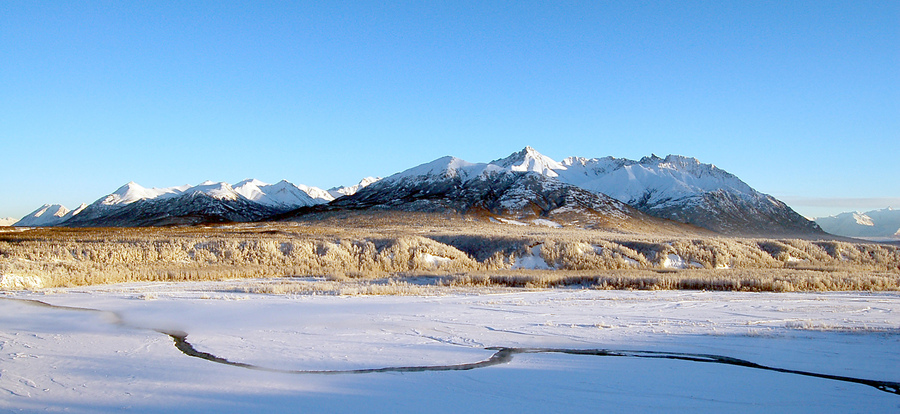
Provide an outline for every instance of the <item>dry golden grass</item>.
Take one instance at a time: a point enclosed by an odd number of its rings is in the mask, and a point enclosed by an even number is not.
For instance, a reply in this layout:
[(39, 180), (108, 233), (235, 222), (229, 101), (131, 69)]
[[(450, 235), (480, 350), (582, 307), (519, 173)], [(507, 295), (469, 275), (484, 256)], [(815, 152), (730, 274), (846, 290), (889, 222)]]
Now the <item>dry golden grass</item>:
[[(605, 289), (702, 289), (768, 291), (847, 290), (900, 290), (900, 246), (828, 240), (726, 238), (676, 234), (653, 236), (605, 232), (568, 227), (556, 228), (483, 223), (456, 216), (390, 213), (361, 216), (330, 217), (314, 222), (167, 228), (36, 229), (0, 232), (0, 289), (58, 287), (138, 281), (192, 281), (289, 276), (327, 276), (326, 282), (367, 281), (352, 288), (372, 292), (418, 291), (422, 284), (403, 285), (410, 276), (432, 275), (435, 286), (559, 287), (576, 286)], [(553, 269), (548, 271), (512, 270), (521, 259), (530, 258)], [(685, 269), (669, 269), (674, 264), (683, 264)]]
[(770, 292), (815, 291), (900, 291), (900, 274), (879, 272), (865, 273), (845, 271), (828, 272), (809, 270), (779, 269), (708, 269), (664, 270), (631, 269), (611, 271), (606, 270), (569, 272), (541, 271), (502, 271), (490, 273), (472, 273), (444, 278), (443, 283), (449, 286), (473, 286), (538, 288), (579, 287), (597, 289), (670, 290), (700, 290)]

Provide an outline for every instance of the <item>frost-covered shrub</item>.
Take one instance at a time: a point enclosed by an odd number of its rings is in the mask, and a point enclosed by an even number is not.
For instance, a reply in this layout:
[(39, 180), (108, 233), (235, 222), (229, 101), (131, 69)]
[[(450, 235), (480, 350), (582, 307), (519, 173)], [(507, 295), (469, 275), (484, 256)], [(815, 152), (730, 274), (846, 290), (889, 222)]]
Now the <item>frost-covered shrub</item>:
[[(576, 285), (607, 288), (664, 289), (694, 288), (751, 290), (895, 289), (898, 283), (891, 275), (900, 274), (900, 250), (897, 246), (836, 241), (779, 240), (691, 237), (657, 237), (606, 233), (572, 228), (561, 229), (474, 224), (463, 220), (445, 220), (430, 226), (380, 219), (358, 223), (349, 228), (321, 225), (292, 226), (282, 225), (225, 229), (177, 228), (134, 229), (42, 229), (25, 232), (0, 234), (0, 276), (28, 278), (46, 287), (139, 281), (179, 281), (278, 276), (327, 276), (333, 281), (377, 279), (407, 272), (453, 274), (461, 284), (536, 287)], [(554, 270), (541, 272), (517, 271), (509, 274), (517, 259), (536, 254)], [(640, 269), (660, 269), (673, 254), (689, 267), (707, 269), (709, 274), (680, 269), (677, 273), (649, 273)], [(772, 272), (779, 269), (813, 273)]]

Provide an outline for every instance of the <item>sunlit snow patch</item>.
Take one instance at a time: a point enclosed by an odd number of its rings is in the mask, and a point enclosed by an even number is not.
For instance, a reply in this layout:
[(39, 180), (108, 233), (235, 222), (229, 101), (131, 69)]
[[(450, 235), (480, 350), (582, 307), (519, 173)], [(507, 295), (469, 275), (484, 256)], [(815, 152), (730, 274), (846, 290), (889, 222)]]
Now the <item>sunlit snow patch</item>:
[(5, 290), (12, 290), (35, 289), (43, 287), (43, 280), (36, 276), (25, 276), (10, 274), (6, 274), (4, 275), (0, 275), (0, 289)]
[(522, 222), (514, 220), (506, 219), (502, 218), (498, 218), (497, 220), (505, 224), (510, 224), (522, 226), (527, 226), (527, 223)]
[(662, 263), (662, 267), (666, 268), (681, 269), (686, 269), (691, 268), (702, 267), (701, 264), (693, 261), (691, 262), (687, 262), (677, 254), (669, 253)]
[(422, 253), (424, 254), (419, 255), (423, 262), (434, 267), (439, 267), (442, 265), (450, 263), (453, 259), (444, 257), (432, 255), (427, 253)]
[(549, 270), (550, 266), (546, 262), (541, 255), (541, 243), (531, 248), (531, 255), (527, 256), (518, 257), (511, 268), (515, 269)]
[(549, 220), (543, 219), (536, 219), (532, 221), (533, 224), (555, 228), (562, 228), (562, 225), (558, 223)]

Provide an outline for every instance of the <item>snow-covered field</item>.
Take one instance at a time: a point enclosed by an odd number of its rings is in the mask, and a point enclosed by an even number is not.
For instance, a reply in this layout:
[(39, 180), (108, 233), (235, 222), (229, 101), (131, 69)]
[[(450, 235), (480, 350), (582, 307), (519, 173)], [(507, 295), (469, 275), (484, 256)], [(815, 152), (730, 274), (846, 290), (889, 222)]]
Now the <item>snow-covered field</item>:
[[(679, 291), (519, 290), (490, 291), (456, 290), (435, 296), (252, 295), (234, 287), (252, 280), (177, 284), (147, 283), (10, 293), (0, 295), (0, 410), (90, 412), (128, 409), (141, 412), (241, 412), (267, 410), (298, 412), (813, 412), (899, 412), (900, 395), (861, 383), (710, 362), (717, 356), (736, 358), (768, 367), (866, 380), (900, 383), (900, 293), (747, 293)], [(230, 365), (182, 354), (169, 334), (187, 333), (186, 342), (198, 351), (245, 366)], [(516, 348), (511, 360), (467, 370), (452, 370), (492, 357), (497, 347)], [(574, 350), (611, 350), (613, 355), (573, 355)], [(401, 369), (359, 373), (332, 372), (387, 367)]]

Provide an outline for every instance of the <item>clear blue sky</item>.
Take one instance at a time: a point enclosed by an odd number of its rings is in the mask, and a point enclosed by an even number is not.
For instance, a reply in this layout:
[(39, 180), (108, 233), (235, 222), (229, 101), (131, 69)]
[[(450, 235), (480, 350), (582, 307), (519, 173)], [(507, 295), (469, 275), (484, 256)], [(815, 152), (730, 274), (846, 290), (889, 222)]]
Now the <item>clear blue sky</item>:
[(20, 217), (44, 203), (61, 203), (70, 208), (106, 195), (130, 180), (150, 188), (255, 178), (272, 183), (282, 179), (323, 188), (353, 184), (365, 176), (383, 176), (450, 154), (477, 163), (503, 157), (528, 145), (557, 160), (569, 156), (638, 158), (652, 153), (689, 155), (734, 173), (755, 188), (785, 200), (804, 215), (883, 207), (900, 200), (900, 11), (899, 1), (519, 2), (311, 2), (0, 1), (0, 217)]

